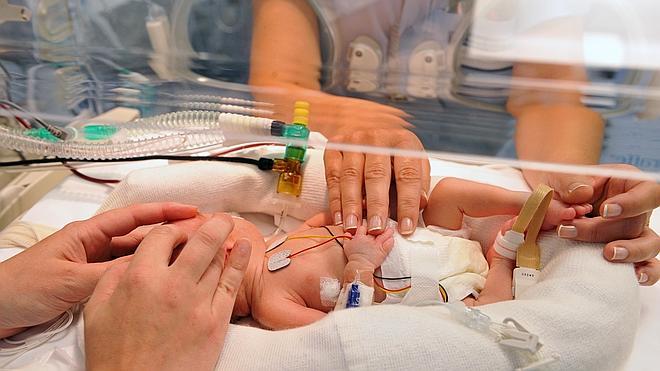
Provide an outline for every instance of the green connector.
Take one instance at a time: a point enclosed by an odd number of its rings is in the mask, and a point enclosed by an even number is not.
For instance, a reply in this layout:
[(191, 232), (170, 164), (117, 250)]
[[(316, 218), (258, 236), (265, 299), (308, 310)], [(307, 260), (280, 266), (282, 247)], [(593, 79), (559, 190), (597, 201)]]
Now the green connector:
[(38, 128), (36, 129), (29, 129), (24, 132), (24, 134), (31, 137), (48, 141), (52, 142), (56, 142), (60, 140), (60, 139), (56, 137), (46, 129), (44, 128)]
[(84, 126), (82, 131), (85, 139), (94, 141), (97, 140), (103, 140), (107, 139), (111, 137), (118, 131), (117, 127), (112, 125), (98, 124), (89, 124)]

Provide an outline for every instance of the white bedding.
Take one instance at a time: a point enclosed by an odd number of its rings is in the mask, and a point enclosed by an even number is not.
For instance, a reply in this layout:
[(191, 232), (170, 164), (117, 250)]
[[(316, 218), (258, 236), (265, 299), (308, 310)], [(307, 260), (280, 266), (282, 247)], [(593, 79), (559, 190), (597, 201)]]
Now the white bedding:
[[(341, 313), (304, 331), (294, 330), (276, 334), (278, 338), (274, 340), (273, 335), (259, 330), (232, 327), (227, 350), (223, 356), (223, 365), (255, 367), (255, 364), (244, 364), (245, 360), (235, 355), (238, 346), (252, 343), (266, 346), (282, 354), (291, 350), (278, 348), (278, 344), (297, 344), (299, 352), (308, 354), (301, 358), (289, 358), (294, 362), (310, 362), (300, 364), (294, 363), (285, 365), (275, 361), (260, 366), (271, 368), (314, 368), (333, 365), (339, 367), (350, 365), (360, 369), (360, 365), (376, 367), (378, 363), (361, 363), (356, 354), (346, 354), (347, 350), (368, 348), (368, 344), (357, 344), (353, 347), (350, 342), (365, 342), (356, 330), (365, 324), (351, 322), (351, 316)], [(640, 328), (637, 334), (632, 354), (625, 368), (632, 370), (655, 369), (660, 362), (660, 356), (657, 351), (660, 347), (660, 340), (657, 335), (660, 331), (660, 291), (660, 284), (654, 287), (641, 289), (642, 305), (640, 313)], [(69, 179), (39, 202), (23, 219), (27, 221), (36, 221), (58, 228), (70, 220), (88, 218), (93, 212), (91, 199), (67, 201), (68, 205), (72, 202), (84, 202), (88, 208), (66, 207), (69, 212), (76, 210), (65, 217), (53, 218), (53, 206), (59, 204), (77, 185), (78, 180)], [(526, 189), (525, 183), (516, 171), (508, 169), (481, 168), (439, 161), (432, 161), (432, 175), (440, 174), (465, 178), (519, 190)], [(16, 365), (25, 364), (36, 360), (49, 358), (51, 362), (61, 362), (68, 357), (80, 358), (77, 333), (73, 328), (53, 343), (25, 355)], [(486, 363), (476, 362), (472, 366), (513, 366), (512, 360), (502, 355), (501, 351), (485, 342), (482, 351), (474, 357), (481, 359), (495, 358)], [(385, 321), (404, 314), (398, 312), (401, 308), (374, 308), (369, 315)], [(444, 323), (439, 328), (443, 334), (452, 333), (459, 337), (464, 330)], [(420, 317), (432, 322), (441, 316), (425, 317), (438, 309), (416, 309)], [(615, 308), (600, 308), (615, 318), (626, 311)], [(325, 350), (322, 355), (312, 356), (307, 351), (311, 352), (322, 342)], [(423, 344), (408, 350), (412, 356), (427, 348), (429, 344)], [(449, 340), (439, 342), (435, 340), (430, 343), (442, 347), (434, 349), (450, 349)], [(354, 327), (358, 335), (352, 335), (343, 330), (340, 337), (336, 329)], [(395, 368), (406, 365), (390, 359), (392, 363), (379, 365)], [(501, 317), (496, 305), (489, 313), (496, 318)], [(660, 230), (656, 211), (652, 224), (656, 230)], [(617, 342), (610, 341), (611, 350), (616, 352)], [(584, 257), (595, 262), (593, 251)], [(411, 329), (401, 329), (398, 335), (402, 336)], [(625, 278), (624, 268), (615, 268)], [(608, 356), (595, 349), (594, 355)], [(621, 339), (621, 334), (610, 334), (617, 339)], [(374, 355), (380, 354), (377, 349), (371, 349)], [(413, 344), (406, 343), (404, 348), (411, 348)], [(97, 194), (107, 193), (99, 188)], [(272, 356), (261, 354), (258, 358)], [(394, 335), (390, 330), (386, 336)], [(588, 339), (590, 334), (583, 334)], [(322, 361), (326, 364), (313, 363)], [(366, 357), (367, 361), (374, 358)]]

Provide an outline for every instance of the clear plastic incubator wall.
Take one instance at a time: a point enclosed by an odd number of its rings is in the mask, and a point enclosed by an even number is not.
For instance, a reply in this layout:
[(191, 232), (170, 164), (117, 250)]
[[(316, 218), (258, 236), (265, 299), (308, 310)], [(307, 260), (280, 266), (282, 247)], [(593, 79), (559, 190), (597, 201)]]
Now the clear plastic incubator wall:
[[(279, 174), (272, 187), (290, 206), (300, 201), (310, 149), (348, 153), (391, 156), (394, 170), (397, 157), (430, 161), (430, 176), (439, 178), (448, 167), (461, 174), (488, 168), (486, 175), (466, 176), (479, 181), (495, 170), (516, 169), (522, 189), (558, 174), (660, 181), (660, 25), (658, 0), (311, 0), (307, 1), (183, 0), (0, 0), (0, 228), (6, 227), (61, 183), (74, 176), (112, 188), (123, 179), (102, 169), (158, 160), (173, 162), (229, 157)], [(657, 284), (648, 308), (647, 315), (658, 317), (660, 299)], [(650, 226), (660, 229), (657, 209)], [(259, 146), (282, 150), (264, 155)], [(288, 3), (283, 12), (273, 4)]]

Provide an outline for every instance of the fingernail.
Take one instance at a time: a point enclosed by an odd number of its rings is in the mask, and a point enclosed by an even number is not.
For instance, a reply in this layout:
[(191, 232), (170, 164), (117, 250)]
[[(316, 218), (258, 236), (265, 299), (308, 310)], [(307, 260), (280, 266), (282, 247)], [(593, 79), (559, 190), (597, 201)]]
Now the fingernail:
[(644, 283), (648, 281), (648, 275), (646, 273), (642, 272), (641, 272), (638, 277), (638, 282), (640, 283)]
[(401, 220), (400, 225), (400, 233), (405, 235), (410, 234), (414, 231), (412, 219), (407, 217)]
[(615, 217), (621, 215), (623, 210), (621, 206), (618, 204), (605, 204), (604, 207), (602, 216), (606, 218), (611, 217)]
[(357, 216), (354, 214), (349, 214), (349, 215), (346, 219), (344, 225), (344, 229), (347, 231), (353, 230), (353, 231), (357, 229), (358, 223)]
[(337, 225), (341, 225), (342, 223), (342, 216), (341, 212), (335, 212), (334, 215), (334, 224)]
[(622, 260), (628, 257), (629, 253), (627, 249), (626, 248), (617, 246), (618, 247), (614, 247), (614, 253), (612, 259), (613, 260)]
[(373, 215), (369, 220), (368, 226), (368, 230), (369, 232), (382, 230), (382, 220), (380, 216), (377, 215)]
[(581, 188), (588, 187), (590, 187), (586, 184), (582, 183), (574, 183), (569, 186), (568, 191), (569, 194)]
[(564, 238), (573, 238), (577, 237), (578, 233), (577, 229), (575, 226), (567, 225), (560, 225), (557, 230), (557, 233), (559, 237)]

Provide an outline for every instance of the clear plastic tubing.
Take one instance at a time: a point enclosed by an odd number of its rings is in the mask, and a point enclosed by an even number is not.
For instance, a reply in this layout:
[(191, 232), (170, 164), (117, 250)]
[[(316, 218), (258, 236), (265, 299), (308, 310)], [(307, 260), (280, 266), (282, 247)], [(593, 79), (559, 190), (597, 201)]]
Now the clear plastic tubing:
[(146, 118), (139, 119), (129, 123), (119, 125), (120, 128), (125, 129), (145, 131), (174, 130), (197, 130), (220, 129), (226, 133), (230, 133), (259, 136), (269, 136), (271, 132), (271, 124), (273, 120), (266, 118), (255, 117), (230, 113), (224, 113), (213, 111), (184, 111), (174, 112)]
[(105, 142), (87, 142), (65, 141), (54, 142), (27, 136), (18, 130), (4, 128), (0, 127), (0, 146), (25, 153), (30, 153), (45, 156), (49, 156), (61, 158), (94, 160), (103, 159), (116, 159), (146, 156), (158, 154), (173, 154), (188, 149), (201, 148), (207, 146), (221, 144), (224, 140), (224, 135), (217, 131), (208, 131), (203, 133), (199, 131), (187, 132), (171, 132), (146, 138), (130, 139), (120, 142), (109, 141)]

